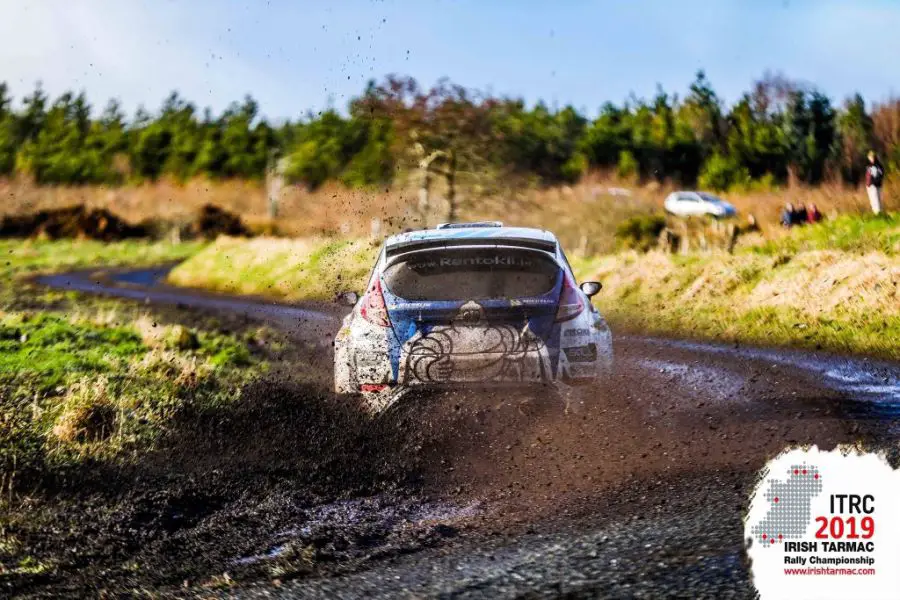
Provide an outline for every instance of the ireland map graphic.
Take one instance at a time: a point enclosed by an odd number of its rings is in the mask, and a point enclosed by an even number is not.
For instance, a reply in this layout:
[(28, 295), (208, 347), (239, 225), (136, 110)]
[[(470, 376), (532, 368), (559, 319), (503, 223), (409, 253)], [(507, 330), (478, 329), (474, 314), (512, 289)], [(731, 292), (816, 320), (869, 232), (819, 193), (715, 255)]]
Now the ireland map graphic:
[(765, 517), (751, 528), (751, 532), (757, 541), (767, 547), (786, 540), (799, 539), (805, 534), (811, 522), (811, 500), (822, 492), (822, 479), (817, 466), (803, 464), (791, 466), (787, 471), (788, 478), (784, 481), (768, 479), (764, 498), (770, 504)]

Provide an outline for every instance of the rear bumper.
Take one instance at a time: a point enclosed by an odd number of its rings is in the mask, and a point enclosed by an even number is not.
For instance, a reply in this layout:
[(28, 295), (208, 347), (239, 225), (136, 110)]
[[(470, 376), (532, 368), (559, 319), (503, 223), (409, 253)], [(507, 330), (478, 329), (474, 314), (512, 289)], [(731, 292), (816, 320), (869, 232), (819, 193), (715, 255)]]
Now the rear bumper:
[(551, 383), (554, 379), (547, 351), (535, 350), (534, 351), (501, 353), (464, 353), (450, 354), (428, 353), (413, 353), (401, 357), (398, 378), (398, 383), (405, 386), (440, 385), (460, 386), (471, 385), (513, 386)]
[[(477, 328), (457, 327), (433, 331), (426, 337), (418, 336), (401, 345), (390, 331), (358, 321), (350, 325), (349, 321), (335, 339), (335, 390), (340, 393), (389, 396), (405, 389), (531, 388), (535, 386), (568, 386), (587, 385), (610, 372), (612, 353), (611, 337), (608, 329), (575, 321), (568, 325), (562, 334), (560, 347), (546, 345), (531, 339), (523, 339), (521, 333), (499, 327), (483, 332)], [(498, 342), (491, 345), (504, 351), (479, 352), (471, 350), (492, 340)], [(494, 336), (488, 340), (486, 333)]]
[(560, 382), (525, 382), (498, 381), (494, 382), (455, 382), (433, 383), (402, 384), (390, 387), (396, 393), (411, 391), (457, 391), (461, 390), (470, 391), (517, 391), (555, 390), (560, 386)]
[(434, 383), (414, 385), (403, 385), (387, 386), (379, 392), (360, 392), (363, 410), (372, 415), (379, 415), (399, 402), (417, 404), (424, 402), (438, 401), (444, 402), (451, 398), (455, 403), (467, 406), (477, 405), (481, 402), (497, 402), (512, 403), (537, 399), (560, 398), (564, 387), (556, 383), (548, 383), (484, 382), (480, 383)]
[(604, 354), (593, 355), (591, 360), (570, 361), (560, 357), (565, 363), (554, 368), (545, 352), (531, 352), (518, 355), (499, 354), (431, 355), (413, 355), (402, 357), (396, 370), (386, 354), (381, 353), (336, 351), (336, 388), (338, 392), (372, 391), (375, 387), (396, 388), (408, 387), (457, 388), (480, 386), (491, 388), (506, 388), (563, 385), (584, 385), (596, 380), (603, 372), (602, 366), (608, 357)]

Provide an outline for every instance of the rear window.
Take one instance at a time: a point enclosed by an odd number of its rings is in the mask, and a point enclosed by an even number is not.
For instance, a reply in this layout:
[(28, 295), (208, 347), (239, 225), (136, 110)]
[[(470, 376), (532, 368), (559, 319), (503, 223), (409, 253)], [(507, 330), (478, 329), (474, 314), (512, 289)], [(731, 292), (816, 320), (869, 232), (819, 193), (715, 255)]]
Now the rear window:
[(484, 248), (486, 249), (458, 249), (419, 253), (388, 267), (383, 274), (383, 282), (391, 293), (403, 299), (420, 301), (427, 300), (479, 300), (532, 297), (541, 295), (551, 291), (556, 283), (560, 268), (555, 261), (541, 253), (529, 250)]

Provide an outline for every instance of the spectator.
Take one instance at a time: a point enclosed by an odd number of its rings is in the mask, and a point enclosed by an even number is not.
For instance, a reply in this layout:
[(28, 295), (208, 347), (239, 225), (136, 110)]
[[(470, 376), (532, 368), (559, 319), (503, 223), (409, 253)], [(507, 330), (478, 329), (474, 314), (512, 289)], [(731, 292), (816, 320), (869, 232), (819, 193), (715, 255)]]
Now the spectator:
[(781, 223), (784, 227), (789, 228), (794, 224), (794, 220), (795, 210), (792, 204), (789, 202), (786, 203), (781, 215)]
[(793, 225), (802, 225), (808, 222), (808, 213), (805, 205), (801, 203), (796, 210), (793, 216)]
[(867, 193), (871, 208), (874, 214), (879, 215), (882, 211), (882, 186), (884, 174), (884, 170), (875, 153), (871, 150), (868, 154), (868, 159), (869, 163), (866, 170), (865, 182)]
[(751, 232), (759, 231), (760, 229), (759, 225), (755, 216), (751, 213), (752, 214), (748, 214), (747, 220), (747, 224), (744, 231)]
[(807, 210), (807, 222), (811, 224), (817, 223), (822, 219), (822, 215), (815, 204), (810, 204)]

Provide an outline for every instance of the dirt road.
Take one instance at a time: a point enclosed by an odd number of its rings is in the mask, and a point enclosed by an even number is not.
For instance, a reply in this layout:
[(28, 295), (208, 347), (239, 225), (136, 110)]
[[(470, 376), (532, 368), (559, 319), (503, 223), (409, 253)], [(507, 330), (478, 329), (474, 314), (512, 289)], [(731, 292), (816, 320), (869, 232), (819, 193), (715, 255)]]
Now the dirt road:
[[(827, 448), (848, 440), (897, 446), (900, 409), (900, 365), (804, 352), (737, 347), (616, 334), (616, 373), (609, 392), (597, 396), (584, 414), (566, 415), (549, 401), (523, 404), (499, 394), (446, 394), (409, 399), (392, 419), (371, 424), (328, 394), (331, 340), (342, 311), (327, 305), (290, 306), (176, 290), (155, 283), (164, 270), (121, 273), (80, 273), (42, 278), (45, 285), (203, 311), (222, 311), (268, 322), (288, 331), (322, 374), (321, 381), (301, 384), (278, 372), (247, 391), (235, 413), (225, 418), (192, 422), (164, 453), (144, 460), (139, 472), (117, 475), (120, 488), (100, 491), (115, 507), (96, 513), (91, 529), (69, 537), (95, 556), (51, 591), (154, 586), (164, 594), (260, 597), (378, 597), (450, 595), (469, 597), (567, 596), (753, 598), (744, 556), (741, 518), (758, 471), (766, 461), (790, 444), (815, 444)], [(123, 574), (128, 561), (143, 565), (144, 570)]]

